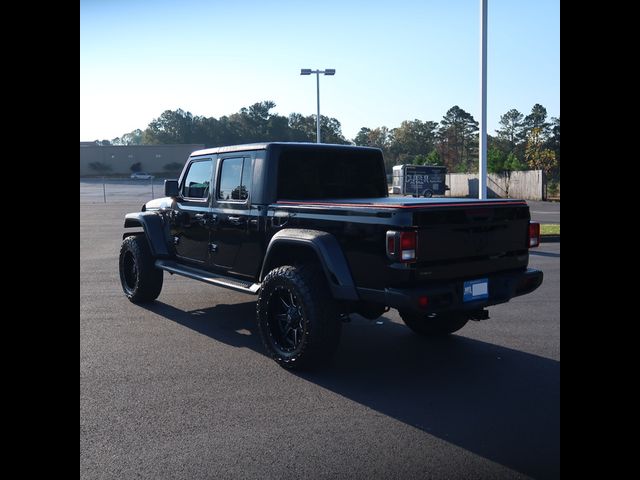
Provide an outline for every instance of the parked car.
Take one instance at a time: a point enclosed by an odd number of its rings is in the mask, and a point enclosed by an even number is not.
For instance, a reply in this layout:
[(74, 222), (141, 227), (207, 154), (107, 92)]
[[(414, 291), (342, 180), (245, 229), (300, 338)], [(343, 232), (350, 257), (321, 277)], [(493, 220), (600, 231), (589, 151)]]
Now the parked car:
[(148, 180), (154, 178), (154, 176), (148, 173), (144, 172), (135, 172), (131, 175), (130, 179), (141, 180)]

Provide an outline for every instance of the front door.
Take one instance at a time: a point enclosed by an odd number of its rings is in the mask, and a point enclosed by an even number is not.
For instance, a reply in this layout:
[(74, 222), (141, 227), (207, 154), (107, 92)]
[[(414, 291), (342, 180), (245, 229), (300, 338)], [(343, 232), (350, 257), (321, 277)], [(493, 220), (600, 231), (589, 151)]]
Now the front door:
[(182, 261), (194, 264), (202, 268), (206, 267), (209, 261), (209, 237), (213, 222), (211, 220), (211, 190), (213, 170), (213, 160), (208, 158), (191, 162), (182, 184), (179, 197), (176, 202), (176, 208), (172, 223), (171, 232), (176, 251), (176, 256)]

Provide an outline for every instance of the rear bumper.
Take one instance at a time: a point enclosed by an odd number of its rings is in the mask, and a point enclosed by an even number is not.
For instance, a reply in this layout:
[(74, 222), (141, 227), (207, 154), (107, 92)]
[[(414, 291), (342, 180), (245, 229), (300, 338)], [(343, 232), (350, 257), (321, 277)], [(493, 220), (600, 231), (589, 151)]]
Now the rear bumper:
[[(427, 313), (455, 310), (477, 310), (488, 306), (507, 302), (514, 297), (527, 294), (535, 290), (541, 285), (544, 272), (528, 267), (526, 271), (492, 274), (483, 277), (488, 279), (488, 298), (467, 302), (463, 302), (463, 285), (465, 280), (473, 280), (472, 278), (405, 289), (387, 288), (383, 290), (376, 289), (358, 288), (357, 290), (361, 300), (374, 303), (380, 303), (399, 310), (403, 310)], [(428, 303), (426, 307), (420, 307), (418, 299), (425, 294), (428, 298)]]

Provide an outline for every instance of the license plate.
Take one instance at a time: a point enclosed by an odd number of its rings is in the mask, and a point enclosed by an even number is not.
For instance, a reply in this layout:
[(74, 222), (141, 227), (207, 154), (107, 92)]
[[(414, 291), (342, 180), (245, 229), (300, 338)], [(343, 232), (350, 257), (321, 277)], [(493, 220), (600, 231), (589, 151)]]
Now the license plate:
[(463, 301), (466, 302), (489, 298), (488, 297), (488, 278), (483, 278), (485, 279), (481, 279), (466, 281), (464, 282)]

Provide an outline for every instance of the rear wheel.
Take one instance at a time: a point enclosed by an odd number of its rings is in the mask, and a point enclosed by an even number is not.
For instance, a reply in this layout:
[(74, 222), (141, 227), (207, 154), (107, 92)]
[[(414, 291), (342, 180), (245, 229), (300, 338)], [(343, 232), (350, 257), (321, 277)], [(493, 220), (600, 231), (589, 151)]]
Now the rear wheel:
[(274, 269), (264, 278), (257, 304), (257, 319), (258, 327), (264, 346), (272, 358), (282, 367), (290, 369), (304, 369), (313, 368), (327, 362), (337, 349), (341, 330), (341, 322), (335, 305), (322, 271), (314, 265), (282, 266)]
[(140, 235), (126, 237), (122, 243), (119, 260), (119, 268), (121, 283), (124, 293), (131, 302), (136, 303), (150, 302), (156, 299), (161, 291), (163, 283), (163, 271), (155, 267), (154, 260), (146, 238)]
[(416, 333), (426, 336), (442, 336), (450, 334), (459, 330), (467, 324), (468, 317), (460, 313), (430, 314), (420, 314), (412, 312), (400, 311), (400, 315), (405, 324)]
[(433, 194), (434, 193), (430, 190), (426, 190), (423, 192), (423, 196), (426, 198), (431, 198)]

